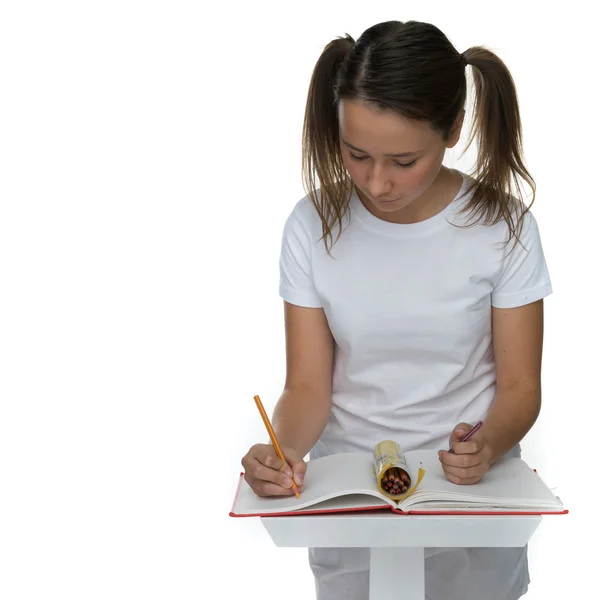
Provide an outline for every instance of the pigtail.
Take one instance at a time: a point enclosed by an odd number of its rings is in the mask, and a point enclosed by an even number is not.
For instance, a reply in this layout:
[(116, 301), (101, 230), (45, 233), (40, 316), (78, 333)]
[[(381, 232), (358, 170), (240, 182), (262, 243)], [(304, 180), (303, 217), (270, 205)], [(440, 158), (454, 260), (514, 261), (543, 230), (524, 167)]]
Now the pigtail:
[[(475, 178), (477, 182), (471, 199), (466, 208), (482, 217), (486, 223), (496, 223), (503, 219), (507, 222), (509, 232), (507, 243), (514, 237), (518, 241), (522, 229), (524, 216), (535, 200), (535, 182), (526, 167), (523, 155), (521, 121), (515, 84), (509, 70), (501, 59), (490, 51), (482, 47), (474, 47), (462, 54), (466, 63), (473, 67), (474, 103), (473, 128), (467, 145), (467, 149), (477, 136), (478, 151)], [(532, 200), (528, 207), (523, 201), (522, 181), (526, 182), (532, 190)]]
[[(336, 82), (339, 69), (354, 43), (353, 39), (348, 34), (332, 41), (325, 47), (314, 68), (309, 87), (305, 112), (302, 141), (302, 177), (305, 190), (320, 216), (323, 226), (323, 236), (328, 253), (333, 243), (332, 226), (339, 223), (338, 238), (341, 232), (342, 219), (347, 209), (351, 187), (351, 182), (344, 167), (339, 145), (338, 101), (336, 95)], [(320, 193), (317, 197), (317, 184), (315, 176), (320, 184)]]

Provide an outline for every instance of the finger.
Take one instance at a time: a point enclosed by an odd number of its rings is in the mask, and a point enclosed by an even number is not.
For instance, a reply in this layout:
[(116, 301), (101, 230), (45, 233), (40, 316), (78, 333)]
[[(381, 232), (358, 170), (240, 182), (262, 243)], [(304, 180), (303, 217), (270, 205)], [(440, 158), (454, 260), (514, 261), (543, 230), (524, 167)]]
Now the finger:
[(307, 466), (304, 461), (301, 461), (290, 464), (293, 472), (293, 478), (297, 485), (302, 485), (304, 481), (305, 473), (306, 475)]
[(467, 480), (478, 477), (482, 476), (485, 470), (481, 465), (466, 468), (450, 466), (451, 465), (444, 465), (443, 468), (444, 471), (462, 480)]
[(248, 469), (248, 465), (257, 460), (262, 464), (271, 468), (278, 470), (286, 464), (277, 456), (273, 447), (267, 444), (256, 444), (251, 447), (247, 454), (243, 457), (241, 462), (245, 469)]
[(463, 422), (456, 425), (450, 437), (450, 446), (454, 442), (459, 441), (460, 438), (464, 437), (473, 427), (473, 425)]
[(461, 468), (467, 468), (479, 465), (484, 462), (482, 452), (471, 453), (456, 452), (452, 453), (448, 451), (442, 450), (438, 452), (439, 459), (443, 466), (448, 465)]
[(282, 450), (290, 467), (295, 481), (299, 485), (303, 482), (307, 467), (305, 462), (295, 449), (283, 447)]
[(276, 471), (280, 471), (288, 477), (292, 477), (292, 470), (288, 464), (277, 455), (274, 448), (269, 445), (262, 445), (264, 446), (257, 447), (253, 455), (257, 461), (266, 467)]
[(451, 444), (451, 447), (454, 453), (459, 454), (473, 454), (478, 453), (481, 449), (481, 441), (476, 438), (477, 433), (473, 438), (469, 440), (464, 442), (456, 441)]
[(258, 463), (251, 475), (261, 480), (272, 482), (284, 488), (292, 488), (292, 473), (290, 467), (285, 463), (281, 464), (278, 470)]
[(276, 454), (267, 453), (258, 459), (262, 464), (271, 469), (276, 470), (288, 476), (292, 476), (292, 470), (288, 463), (277, 456)]
[(246, 462), (246, 472), (247, 478), (252, 487), (255, 487), (256, 483), (260, 481), (272, 483), (287, 489), (291, 487), (291, 471), (287, 465), (279, 465), (279, 470), (267, 466), (255, 457), (250, 457)]
[[(249, 467), (245, 474), (245, 479), (257, 495), (264, 496), (287, 496), (295, 494), (292, 484), (292, 479), (283, 472), (272, 469), (263, 465), (259, 461), (250, 462)], [(297, 487), (298, 491), (302, 491), (302, 485), (298, 483)]]
[(444, 470), (444, 474), (449, 481), (458, 485), (472, 485), (479, 482), (482, 476), (477, 476), (475, 477), (464, 479)]
[[(271, 482), (254, 478), (250, 475), (246, 474), (245, 479), (253, 490), (256, 495), (263, 497), (282, 497), (291, 496), (295, 494), (294, 490), (291, 488), (286, 488)], [(302, 491), (302, 487), (300, 486), (298, 491)]]
[(298, 488), (303, 484), (304, 473), (295, 474), (293, 469), (287, 461), (281, 465), (279, 471), (285, 475), (284, 483), (287, 487), (287, 482), (290, 481), (293, 489), (294, 485)]

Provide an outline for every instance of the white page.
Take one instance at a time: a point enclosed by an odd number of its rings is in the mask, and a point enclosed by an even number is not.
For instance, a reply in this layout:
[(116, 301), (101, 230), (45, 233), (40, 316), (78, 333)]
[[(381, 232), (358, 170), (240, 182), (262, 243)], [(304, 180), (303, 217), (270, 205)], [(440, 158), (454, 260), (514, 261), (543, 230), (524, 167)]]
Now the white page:
[[(448, 501), (465, 499), (471, 506), (475, 502), (482, 502), (499, 506), (550, 508), (562, 511), (562, 505), (534, 471), (522, 459), (505, 457), (497, 461), (478, 483), (471, 485), (458, 485), (449, 481), (444, 474), (436, 450), (418, 450), (405, 453), (405, 458), (414, 478), (419, 467), (423, 468), (426, 472), (418, 491), (403, 503), (401, 508), (406, 509), (410, 507), (421, 510), (416, 504), (418, 500), (444, 500)], [(441, 502), (440, 507), (448, 507), (447, 502)]]
[(344, 490), (344, 495), (367, 494), (360, 500), (355, 497), (328, 502), (326, 506), (318, 507), (327, 509), (348, 507), (375, 506), (390, 504), (395, 506), (395, 502), (386, 499), (384, 495), (378, 492), (373, 467), (373, 455), (361, 453), (343, 453), (320, 458), (307, 462), (307, 472), (305, 477), (304, 488), (299, 499), (294, 496), (261, 498), (255, 494), (245, 480), (242, 480), (238, 497), (232, 512), (238, 514), (249, 514), (282, 512), (306, 508), (320, 502), (340, 496), (340, 490)]

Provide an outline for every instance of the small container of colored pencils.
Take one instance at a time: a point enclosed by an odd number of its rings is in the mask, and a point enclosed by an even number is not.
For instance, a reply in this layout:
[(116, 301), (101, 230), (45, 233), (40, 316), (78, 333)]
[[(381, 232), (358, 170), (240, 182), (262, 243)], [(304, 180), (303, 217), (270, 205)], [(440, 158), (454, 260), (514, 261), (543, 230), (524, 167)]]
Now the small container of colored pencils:
[(412, 479), (403, 453), (399, 445), (395, 442), (388, 440), (378, 443), (374, 450), (375, 470), (379, 489), (385, 495), (393, 499), (399, 499), (409, 492), (412, 483)]

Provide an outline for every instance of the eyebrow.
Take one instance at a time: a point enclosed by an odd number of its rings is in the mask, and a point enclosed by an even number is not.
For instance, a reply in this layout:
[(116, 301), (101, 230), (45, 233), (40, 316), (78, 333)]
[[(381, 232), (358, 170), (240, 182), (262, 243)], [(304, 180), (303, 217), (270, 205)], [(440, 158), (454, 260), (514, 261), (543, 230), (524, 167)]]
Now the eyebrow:
[[(415, 155), (423, 151), (421, 150), (417, 151), (391, 154), (386, 154), (383, 156), (390, 157), (406, 157)], [(361, 152), (367, 154), (369, 153), (353, 145), (342, 139), (341, 141), (347, 146), (352, 149), (358, 152)]]

